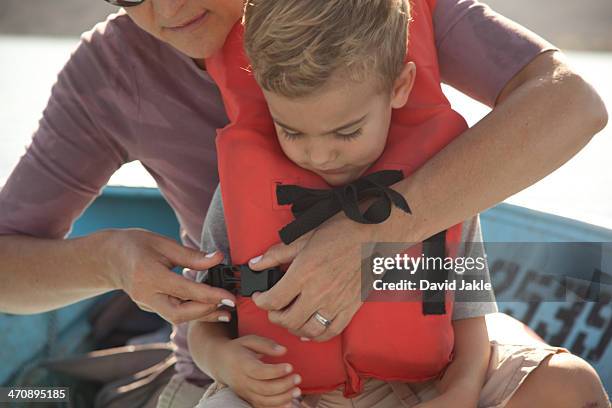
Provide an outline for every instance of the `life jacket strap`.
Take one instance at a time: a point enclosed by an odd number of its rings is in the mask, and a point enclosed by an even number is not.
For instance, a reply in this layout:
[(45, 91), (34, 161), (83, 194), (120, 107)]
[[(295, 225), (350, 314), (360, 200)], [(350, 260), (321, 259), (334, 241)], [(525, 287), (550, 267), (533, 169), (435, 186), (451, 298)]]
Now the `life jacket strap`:
[[(444, 259), (446, 255), (446, 230), (444, 230), (423, 241), (423, 253), (428, 258), (442, 258), (442, 263), (432, 262), (432, 268), (425, 270), (425, 276), (430, 283), (442, 284), (447, 278), (447, 272), (444, 266)], [(446, 313), (445, 302), (445, 290), (437, 289), (423, 291), (422, 313), (425, 315), (440, 315)], [(433, 287), (440, 287), (439, 284)]]
[[(411, 209), (402, 195), (389, 187), (405, 178), (401, 170), (382, 170), (362, 177), (346, 185), (330, 189), (312, 189), (294, 185), (277, 185), (276, 190), (278, 205), (290, 205), (295, 220), (288, 224), (279, 231), (279, 235), (284, 244), (289, 244), (308, 232), (316, 228), (342, 210), (350, 220), (364, 224), (376, 224), (384, 222), (390, 215), (393, 204), (410, 215)], [(364, 212), (359, 207), (359, 201), (368, 198), (376, 198)]]
[[(246, 264), (231, 265), (219, 264), (209, 269), (205, 283), (211, 286), (221, 288), (248, 298), (255, 292), (264, 292), (273, 287), (282, 277), (284, 273), (279, 267), (269, 268), (262, 271), (254, 271)], [(429, 258), (441, 258), (442, 262), (432, 262), (432, 267), (428, 270), (424, 270), (425, 276), (429, 282), (441, 284), (447, 279), (447, 272), (444, 268), (443, 261), (446, 255), (446, 229), (423, 241), (423, 254)], [(427, 315), (438, 315), (446, 313), (445, 300), (445, 290), (437, 289), (423, 290), (422, 307), (422, 314)], [(440, 287), (440, 285), (431, 285), (435, 287)]]

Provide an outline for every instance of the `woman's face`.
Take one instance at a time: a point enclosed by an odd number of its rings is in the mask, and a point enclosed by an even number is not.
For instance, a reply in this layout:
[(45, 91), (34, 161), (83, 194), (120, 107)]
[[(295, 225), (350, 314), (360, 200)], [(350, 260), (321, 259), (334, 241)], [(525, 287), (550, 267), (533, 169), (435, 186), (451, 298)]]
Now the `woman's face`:
[(141, 5), (124, 9), (137, 25), (160, 40), (168, 43), (193, 59), (202, 59), (208, 57), (221, 48), (230, 30), (242, 15), (244, 0), (147, 0)]

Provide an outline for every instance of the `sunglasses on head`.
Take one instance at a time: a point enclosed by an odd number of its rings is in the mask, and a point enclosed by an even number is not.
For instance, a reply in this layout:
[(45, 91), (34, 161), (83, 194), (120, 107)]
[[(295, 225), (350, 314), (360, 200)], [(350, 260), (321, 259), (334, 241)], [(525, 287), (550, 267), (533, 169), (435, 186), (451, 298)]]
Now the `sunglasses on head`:
[(104, 0), (108, 3), (115, 6), (122, 7), (130, 7), (137, 6), (143, 3), (146, 0)]

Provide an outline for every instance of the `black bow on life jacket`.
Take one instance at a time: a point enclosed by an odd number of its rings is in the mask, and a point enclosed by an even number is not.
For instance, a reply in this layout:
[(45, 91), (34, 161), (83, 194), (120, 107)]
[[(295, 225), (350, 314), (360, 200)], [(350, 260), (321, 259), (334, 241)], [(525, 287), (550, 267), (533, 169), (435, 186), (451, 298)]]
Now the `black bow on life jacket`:
[[(346, 185), (329, 189), (314, 189), (293, 185), (285, 185), (279, 184), (276, 189), (278, 205), (291, 205), (291, 211), (296, 218), (280, 230), (279, 235), (284, 244), (290, 244), (303, 235), (316, 228), (342, 210), (350, 220), (364, 224), (377, 224), (386, 221), (391, 214), (392, 204), (409, 214), (413, 214), (405, 199), (401, 194), (389, 187), (405, 178), (401, 170), (383, 170), (362, 177)], [(423, 314), (445, 314), (445, 290), (436, 289), (423, 291)], [(430, 257), (445, 257), (446, 231), (442, 231), (422, 242), (425, 256)], [(434, 268), (426, 273), (430, 282), (443, 283), (447, 276), (446, 272), (443, 267), (440, 269)], [(359, 201), (368, 198), (376, 198), (363, 213), (358, 205)]]

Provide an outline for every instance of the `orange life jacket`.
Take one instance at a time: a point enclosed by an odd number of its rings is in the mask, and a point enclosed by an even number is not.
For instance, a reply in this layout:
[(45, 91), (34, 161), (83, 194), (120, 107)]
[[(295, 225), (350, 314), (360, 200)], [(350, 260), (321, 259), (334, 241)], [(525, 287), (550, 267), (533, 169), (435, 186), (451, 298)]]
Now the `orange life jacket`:
[[(249, 297), (239, 297), (237, 304), (239, 335), (255, 334), (270, 338), (287, 347), (288, 352), (280, 358), (264, 357), (265, 362), (290, 362), (302, 378), (301, 388), (303, 393), (321, 393), (343, 386), (347, 397), (361, 392), (363, 378), (372, 377), (388, 381), (422, 381), (437, 377), (452, 359), (454, 337), (451, 323), (452, 307), (452, 294), (446, 293), (446, 314), (424, 315), (421, 302), (372, 301), (364, 303), (342, 334), (326, 342), (304, 342), (284, 329), (269, 322), (267, 312), (256, 307)], [(242, 264), (280, 242), (278, 231), (294, 219), (289, 206), (277, 204), (276, 190), (277, 184), (292, 184), (312, 188), (330, 188), (320, 177), (299, 167), (288, 159), (281, 150), (264, 97), (252, 76), (245, 68), (249, 66), (242, 44), (243, 27), (238, 23), (229, 36), (223, 49), (206, 61), (207, 70), (220, 88), (230, 124), (218, 132), (217, 143), (219, 174), (227, 228), (233, 264)], [(416, 62), (417, 72), (414, 86), (406, 107), (394, 111), (386, 147), (382, 155), (366, 174), (385, 169), (401, 169), (406, 178), (467, 128), (464, 119), (451, 108), (441, 89), (432, 21), (434, 0), (412, 0), (412, 17), (408, 60)], [(446, 230), (446, 243), (459, 243), (461, 235), (461, 223)], [(421, 255), (420, 244), (409, 249), (408, 254)]]

